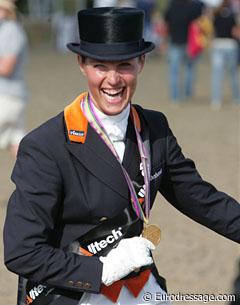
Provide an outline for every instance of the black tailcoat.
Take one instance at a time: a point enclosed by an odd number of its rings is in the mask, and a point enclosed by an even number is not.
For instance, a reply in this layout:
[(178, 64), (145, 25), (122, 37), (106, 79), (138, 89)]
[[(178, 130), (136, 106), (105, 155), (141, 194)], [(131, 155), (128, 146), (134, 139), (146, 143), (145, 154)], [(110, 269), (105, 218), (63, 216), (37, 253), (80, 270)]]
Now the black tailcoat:
[[(120, 166), (118, 162), (109, 149), (89, 125), (85, 144), (69, 142), (62, 112), (29, 134), (22, 140), (12, 178), (16, 185), (16, 189), (10, 198), (4, 230), (5, 254), (5, 263), (10, 270), (25, 277), (68, 291), (80, 292), (84, 291), (98, 293), (101, 283), (102, 263), (95, 257), (87, 257), (65, 252), (63, 248), (77, 238), (99, 223), (102, 217), (114, 217), (129, 204), (129, 190)], [(178, 144), (168, 125), (166, 118), (162, 113), (137, 107), (141, 122), (143, 140), (149, 140), (151, 155), (151, 206), (158, 191), (174, 206), (180, 211), (194, 220), (230, 239), (240, 243), (240, 205), (233, 198), (222, 192), (217, 191), (215, 187), (207, 182), (203, 181), (196, 169), (193, 161), (184, 157)], [(137, 151), (136, 141), (128, 135), (127, 142), (127, 147), (124, 158), (126, 169)], [(70, 296), (62, 304), (75, 304)], [(130, 156), (125, 157), (130, 148)], [(130, 175), (134, 178), (134, 172)]]

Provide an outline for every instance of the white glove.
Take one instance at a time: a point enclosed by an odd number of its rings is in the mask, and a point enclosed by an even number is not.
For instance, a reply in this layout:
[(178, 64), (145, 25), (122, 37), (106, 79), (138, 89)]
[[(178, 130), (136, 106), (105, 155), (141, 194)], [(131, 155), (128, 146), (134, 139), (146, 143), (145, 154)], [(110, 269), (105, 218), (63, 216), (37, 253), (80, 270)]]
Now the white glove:
[(150, 255), (150, 250), (154, 250), (155, 247), (152, 242), (142, 237), (134, 237), (132, 238), (122, 239), (119, 243), (117, 247), (111, 250), (106, 257), (100, 257), (99, 259), (103, 264), (102, 281), (105, 285), (109, 286), (114, 282), (124, 277), (130, 273), (137, 268), (148, 265), (154, 263)]

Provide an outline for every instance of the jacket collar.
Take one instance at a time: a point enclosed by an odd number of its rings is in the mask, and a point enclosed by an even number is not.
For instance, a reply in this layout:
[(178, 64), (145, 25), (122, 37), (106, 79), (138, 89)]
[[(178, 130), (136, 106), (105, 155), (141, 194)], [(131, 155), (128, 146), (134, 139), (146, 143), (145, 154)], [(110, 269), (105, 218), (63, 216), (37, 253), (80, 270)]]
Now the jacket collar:
[(80, 105), (81, 100), (86, 97), (87, 93), (85, 92), (77, 97), (71, 104), (65, 107), (64, 112), (64, 119), (67, 129), (67, 133), (68, 137), (71, 142), (84, 143), (86, 139), (88, 127), (88, 122), (84, 115), (83, 114)]

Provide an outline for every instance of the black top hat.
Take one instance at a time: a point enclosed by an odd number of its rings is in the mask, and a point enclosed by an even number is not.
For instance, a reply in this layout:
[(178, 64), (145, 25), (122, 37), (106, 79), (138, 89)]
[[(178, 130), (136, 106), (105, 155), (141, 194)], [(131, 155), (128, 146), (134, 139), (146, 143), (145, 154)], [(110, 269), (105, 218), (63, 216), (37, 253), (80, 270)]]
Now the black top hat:
[(101, 8), (97, 8), (82, 10), (78, 12), (78, 18), (80, 38), (80, 43), (68, 43), (67, 46), (70, 50), (78, 54), (95, 59), (103, 61), (114, 61), (130, 59), (151, 51), (155, 45), (151, 42), (144, 41), (143, 36), (143, 28), (144, 12), (141, 10), (133, 8), (125, 8), (103, 7)]

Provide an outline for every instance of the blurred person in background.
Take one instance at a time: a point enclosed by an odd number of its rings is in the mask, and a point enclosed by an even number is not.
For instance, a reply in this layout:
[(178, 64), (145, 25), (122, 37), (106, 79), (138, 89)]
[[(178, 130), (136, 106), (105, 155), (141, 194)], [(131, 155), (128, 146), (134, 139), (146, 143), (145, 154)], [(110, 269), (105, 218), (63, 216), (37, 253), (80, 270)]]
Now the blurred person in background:
[(240, 1), (238, 0), (231, 0), (231, 4), (233, 12), (237, 15), (239, 15), (240, 13)]
[(144, 38), (148, 40), (154, 40), (152, 39), (153, 31), (153, 25), (152, 20), (153, 14), (156, 8), (156, 1), (154, 0), (137, 0), (137, 8), (141, 9), (145, 12), (144, 25)]
[[(68, 52), (67, 51), (66, 43), (69, 41), (77, 40), (77, 35), (78, 31), (77, 24), (75, 16), (76, 8), (76, 1), (74, 0), (70, 0), (66, 1), (63, 1), (62, 8), (62, 10), (58, 11), (53, 15), (52, 22), (53, 31), (55, 36), (55, 44), (56, 50), (62, 53)], [(84, 5), (86, 1), (81, 1), (81, 5), (85, 6)]]
[(94, 7), (135, 7), (136, 5), (136, 0), (94, 0), (93, 3), (94, 3)]
[[(182, 100), (191, 98), (193, 96), (194, 78), (195, 75), (194, 70), (196, 61), (195, 58), (190, 58), (187, 54), (188, 31), (189, 27), (193, 20), (196, 20), (202, 14), (203, 6), (201, 2), (193, 0), (171, 0), (171, 1), (166, 10), (164, 16), (168, 33), (169, 45), (168, 51), (169, 71), (169, 75), (170, 97), (173, 103), (177, 103)], [(181, 68), (184, 68), (184, 76), (183, 89), (182, 86), (182, 77)]]
[(10, 148), (11, 153), (15, 156), (17, 152), (19, 143), (25, 133), (24, 129), (26, 104), (27, 100), (27, 91), (24, 76), (24, 71), (27, 55), (27, 38), (23, 29), (16, 19), (15, 4), (9, 0), (0, 0), (0, 110), (0, 149)]
[(136, 7), (136, 2), (137, 4), (138, 0), (118, 0), (118, 6), (121, 7)]
[(41, 20), (41, 18), (46, 18), (44, 19), (50, 18), (50, 14), (53, 0), (25, 0), (27, 3), (29, 15), (29, 18), (32, 20), (37, 20), (35, 19)]
[(213, 109), (219, 109), (222, 103), (223, 78), (226, 71), (229, 75), (232, 92), (232, 98), (235, 103), (240, 105), (240, 100), (238, 66), (238, 44), (236, 40), (237, 38), (240, 39), (239, 31), (237, 25), (236, 17), (231, 8), (231, 0), (224, 0), (221, 4), (216, 10), (214, 14), (213, 21), (215, 36), (212, 46), (212, 88), (211, 105)]
[(240, 37), (239, 39), (240, 35), (239, 36), (240, 28), (240, 0), (231, 0), (231, 4), (233, 12), (235, 15), (237, 21), (238, 27), (238, 32), (239, 30), (237, 37), (238, 37), (237, 41), (238, 45), (238, 65), (240, 65)]

